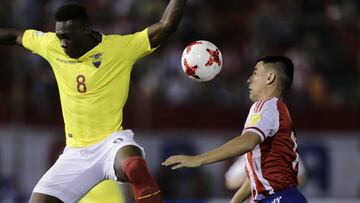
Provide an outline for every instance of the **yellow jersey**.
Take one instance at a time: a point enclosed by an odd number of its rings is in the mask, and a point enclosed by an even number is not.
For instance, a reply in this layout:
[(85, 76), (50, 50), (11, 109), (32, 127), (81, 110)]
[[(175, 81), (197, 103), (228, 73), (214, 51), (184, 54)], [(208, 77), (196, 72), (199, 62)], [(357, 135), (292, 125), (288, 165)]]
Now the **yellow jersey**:
[(131, 70), (135, 62), (142, 57), (152, 52), (151, 46), (149, 41), (147, 29), (133, 34), (125, 35), (102, 35), (101, 42), (78, 59), (71, 58), (65, 54), (55, 33), (51, 32), (46, 33), (31, 29), (24, 32), (22, 42), (24, 47), (46, 59), (50, 64), (55, 75), (60, 95), (61, 104), (65, 127), (66, 144), (71, 147), (84, 147), (96, 144), (115, 131), (122, 130), (123, 114), (123, 108), (127, 99), (129, 87)]
[(79, 202), (80, 203), (124, 203), (125, 199), (123, 195), (120, 187), (118, 183), (113, 180), (107, 180), (103, 181), (98, 184), (87, 193)]

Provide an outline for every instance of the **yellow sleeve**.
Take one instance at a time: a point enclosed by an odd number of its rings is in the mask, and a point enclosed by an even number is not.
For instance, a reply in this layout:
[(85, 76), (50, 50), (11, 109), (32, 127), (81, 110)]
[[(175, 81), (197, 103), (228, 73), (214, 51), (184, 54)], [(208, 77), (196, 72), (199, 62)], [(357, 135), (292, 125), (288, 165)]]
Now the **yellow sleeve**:
[(54, 33), (49, 33), (51, 32), (46, 33), (39, 31), (31, 29), (29, 29), (24, 32), (22, 40), (22, 43), (25, 48), (41, 56), (46, 59), (47, 55), (47, 48), (51, 41), (56, 37)]
[(121, 47), (122, 49), (126, 51), (128, 56), (135, 61), (136, 61), (145, 56), (153, 52), (156, 48), (151, 49), (151, 47), (148, 35), (148, 30), (147, 28), (143, 30), (143, 31), (132, 34), (126, 35), (119, 38), (123, 43), (120, 44), (125, 47)]

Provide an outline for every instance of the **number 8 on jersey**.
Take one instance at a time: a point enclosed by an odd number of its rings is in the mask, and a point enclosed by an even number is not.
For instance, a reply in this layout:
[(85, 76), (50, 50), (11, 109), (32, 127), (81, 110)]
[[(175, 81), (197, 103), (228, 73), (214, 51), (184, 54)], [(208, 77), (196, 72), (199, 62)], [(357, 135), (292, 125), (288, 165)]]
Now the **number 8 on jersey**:
[(81, 74), (76, 77), (77, 87), (78, 92), (83, 93), (85, 93), (87, 90), (86, 84), (85, 83), (86, 79), (84, 75)]

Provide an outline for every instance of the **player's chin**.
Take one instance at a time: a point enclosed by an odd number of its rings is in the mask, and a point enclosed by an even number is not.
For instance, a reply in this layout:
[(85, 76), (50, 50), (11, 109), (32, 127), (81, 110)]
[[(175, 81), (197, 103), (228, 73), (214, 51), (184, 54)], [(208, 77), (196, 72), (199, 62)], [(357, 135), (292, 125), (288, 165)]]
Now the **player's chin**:
[(75, 58), (73, 59), (78, 58), (78, 53), (77, 55), (74, 51), (70, 50), (65, 50), (64, 48), (64, 53), (71, 58)]
[(249, 97), (251, 101), (255, 102), (256, 100), (255, 96), (253, 95), (251, 89), (249, 92)]
[(70, 54), (66, 53), (70, 58), (77, 59), (78, 57), (74, 54), (68, 53)]

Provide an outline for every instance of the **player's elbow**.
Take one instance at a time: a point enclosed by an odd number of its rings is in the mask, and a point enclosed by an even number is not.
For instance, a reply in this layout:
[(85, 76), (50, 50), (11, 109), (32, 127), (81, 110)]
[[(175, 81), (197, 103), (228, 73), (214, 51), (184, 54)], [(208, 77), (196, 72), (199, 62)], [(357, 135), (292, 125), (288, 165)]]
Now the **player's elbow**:
[(22, 36), (23, 31), (17, 30), (18, 29), (6, 28), (0, 28), (0, 45), (14, 45), (21, 44)]

